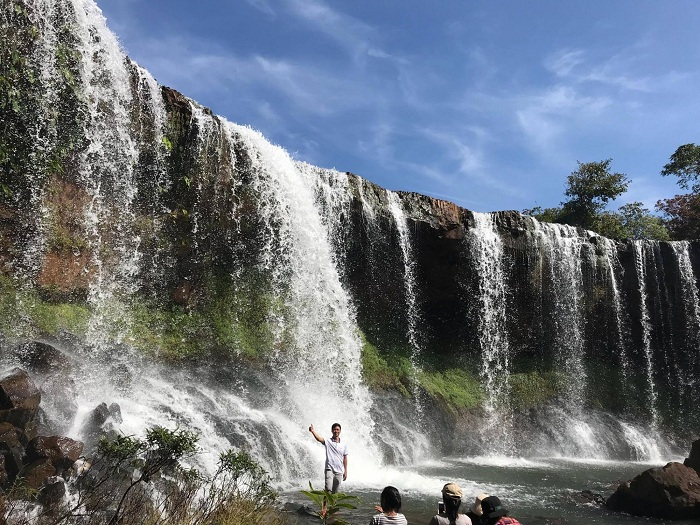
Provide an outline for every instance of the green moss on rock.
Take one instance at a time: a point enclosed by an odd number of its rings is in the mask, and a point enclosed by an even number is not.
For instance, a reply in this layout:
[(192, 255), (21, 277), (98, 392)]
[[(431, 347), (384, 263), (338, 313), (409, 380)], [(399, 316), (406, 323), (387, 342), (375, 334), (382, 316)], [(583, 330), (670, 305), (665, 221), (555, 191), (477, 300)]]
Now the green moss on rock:
[(515, 373), (510, 376), (511, 398), (512, 405), (516, 409), (525, 409), (545, 404), (552, 401), (562, 394), (562, 388), (566, 379), (563, 374), (550, 371), (543, 372), (533, 371), (525, 373)]
[(419, 374), (420, 384), (430, 396), (444, 406), (453, 413), (471, 409), (481, 406), (484, 396), (478, 377), (464, 369), (450, 369), (442, 371), (423, 372)]
[(364, 334), (360, 332), (362, 343), (361, 359), (363, 379), (370, 389), (379, 390), (395, 390), (407, 397), (412, 396), (406, 386), (410, 384), (411, 368), (410, 361), (404, 357), (392, 357), (386, 358), (381, 356), (379, 349), (367, 340)]

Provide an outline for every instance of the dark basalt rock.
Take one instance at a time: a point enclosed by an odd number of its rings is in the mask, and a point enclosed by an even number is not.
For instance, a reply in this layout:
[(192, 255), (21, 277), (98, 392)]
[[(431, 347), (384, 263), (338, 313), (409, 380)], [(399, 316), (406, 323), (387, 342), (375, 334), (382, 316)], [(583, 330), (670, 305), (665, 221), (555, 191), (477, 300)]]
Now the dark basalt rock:
[(116, 402), (109, 405), (103, 402), (98, 405), (91, 413), (86, 420), (81, 432), (85, 439), (85, 450), (91, 450), (95, 447), (102, 436), (114, 437), (117, 433), (117, 425), (122, 422), (121, 410), (119, 405)]
[(62, 498), (61, 489), (56, 480), (47, 482), (47, 478), (70, 469), (82, 453), (83, 443), (67, 437), (55, 435), (45, 436), (37, 436), (37, 425), (36, 418), (39, 412), (41, 395), (33, 381), (24, 370), (15, 369), (8, 375), (0, 379), (0, 443), (0, 488), (8, 489), (18, 477), (24, 478), (24, 484), (31, 489), (41, 489), (47, 502), (58, 501)]
[(19, 346), (15, 353), (19, 359), (23, 366), (34, 373), (47, 374), (54, 373), (58, 370), (69, 370), (71, 366), (69, 358), (65, 354), (55, 347), (47, 343), (39, 341), (30, 341)]
[(684, 465), (688, 467), (693, 468), (700, 476), (700, 439), (698, 439), (693, 442), (689, 456), (689, 457), (684, 460)]
[(0, 410), (22, 410), (34, 413), (39, 405), (41, 398), (40, 392), (34, 383), (30, 378), (26, 371), (16, 367), (9, 375), (0, 380)]
[(625, 512), (633, 515), (669, 519), (695, 519), (700, 518), (700, 478), (695, 470), (677, 462), (671, 462), (663, 467), (649, 469), (631, 480), (622, 483), (606, 502), (606, 506), (613, 510)]
[(37, 501), (48, 508), (56, 505), (62, 501), (66, 493), (66, 489), (65, 480), (59, 476), (49, 476), (44, 482), (37, 495)]
[(31, 461), (44, 458), (50, 459), (54, 466), (60, 471), (70, 468), (81, 455), (83, 448), (83, 443), (67, 437), (59, 436), (40, 436), (31, 440), (28, 445), (25, 453), (27, 458)]
[(44, 483), (46, 479), (57, 474), (57, 470), (49, 458), (41, 458), (27, 464), (26, 463), (17, 476), (24, 478), (24, 482), (28, 488), (35, 489), (39, 489)]

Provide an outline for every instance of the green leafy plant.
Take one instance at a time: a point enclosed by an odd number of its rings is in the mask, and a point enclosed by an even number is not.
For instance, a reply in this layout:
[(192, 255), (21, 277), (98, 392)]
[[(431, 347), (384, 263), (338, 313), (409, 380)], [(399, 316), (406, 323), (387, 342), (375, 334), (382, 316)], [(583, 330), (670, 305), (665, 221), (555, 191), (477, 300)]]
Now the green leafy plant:
[(302, 490), (301, 493), (311, 499), (320, 509), (314, 513), (324, 525), (349, 525), (349, 522), (339, 515), (342, 509), (356, 509), (361, 499), (356, 496), (348, 495), (341, 492), (335, 493), (325, 490), (319, 490), (313, 489), (311, 482), (309, 480), (309, 490)]
[[(267, 472), (245, 451), (228, 450), (221, 453), (216, 471), (209, 476), (193, 468), (185, 468), (180, 461), (196, 454), (198, 437), (195, 432), (178, 429), (172, 430), (157, 426), (146, 430), (145, 438), (130, 436), (103, 437), (97, 444), (95, 454), (77, 469), (80, 473), (69, 481), (73, 495), (71, 499), (46, 508), (37, 507), (37, 514), (27, 515), (27, 519), (13, 519), (13, 525), (94, 525), (98, 524), (165, 525), (255, 525), (259, 523), (282, 525), (285, 519), (274, 507), (277, 497)], [(4, 515), (20, 515), (21, 509), (36, 498), (37, 492), (27, 489), (23, 479), (18, 479), (13, 488), (0, 503), (0, 523)]]

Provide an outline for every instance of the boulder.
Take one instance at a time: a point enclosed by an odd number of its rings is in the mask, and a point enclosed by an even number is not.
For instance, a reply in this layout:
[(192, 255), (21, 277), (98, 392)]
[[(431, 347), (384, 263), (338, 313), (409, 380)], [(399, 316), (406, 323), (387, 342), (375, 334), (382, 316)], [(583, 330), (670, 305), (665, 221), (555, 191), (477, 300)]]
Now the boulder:
[(7, 444), (10, 447), (18, 447), (21, 445), (20, 440), (21, 430), (17, 428), (8, 422), (2, 422), (0, 425), (0, 442)]
[(23, 464), (23, 456), (24, 450), (21, 445), (11, 446), (4, 442), (0, 442), (0, 457), (2, 457), (2, 461), (4, 466), (4, 470), (10, 483), (12, 483), (22, 468)]
[(41, 400), (41, 396), (39, 390), (29, 376), (25, 370), (15, 368), (10, 374), (0, 380), (0, 409), (7, 409), (16, 410), (20, 409), (35, 412), (38, 407)]
[(52, 463), (58, 471), (62, 471), (72, 467), (75, 462), (81, 455), (83, 448), (83, 443), (67, 437), (59, 436), (40, 436), (31, 440), (28, 445), (25, 453), (28, 460), (32, 461), (44, 458), (50, 459)]
[(677, 462), (671, 462), (663, 467), (648, 469), (633, 479), (622, 483), (606, 502), (606, 506), (613, 510), (625, 512), (633, 515), (669, 519), (695, 519), (700, 518), (700, 478), (695, 470)]
[(49, 458), (41, 458), (27, 464), (23, 467), (18, 476), (24, 478), (26, 486), (29, 488), (38, 490), (45, 482), (48, 478), (57, 474), (56, 469)]
[(103, 402), (98, 405), (90, 414), (83, 425), (81, 433), (85, 439), (85, 450), (92, 450), (96, 445), (102, 436), (108, 436), (113, 437), (117, 435), (118, 431), (118, 426), (122, 421), (121, 411), (120, 407), (116, 402), (109, 405)]
[(689, 457), (684, 460), (684, 465), (693, 468), (700, 476), (700, 439), (696, 439), (692, 444), (690, 453)]
[(66, 485), (64, 479), (58, 476), (48, 476), (39, 490), (37, 497), (38, 502), (47, 507), (53, 507), (62, 501), (66, 493)]
[(38, 408), (41, 398), (40, 392), (32, 380), (24, 370), (16, 368), (11, 373), (0, 380), (0, 422), (9, 422), (17, 427), (24, 428), (33, 418)]
[(70, 370), (70, 361), (68, 357), (55, 347), (47, 343), (38, 341), (29, 341), (19, 346), (15, 352), (21, 364), (33, 373), (46, 374), (54, 373), (59, 370)]

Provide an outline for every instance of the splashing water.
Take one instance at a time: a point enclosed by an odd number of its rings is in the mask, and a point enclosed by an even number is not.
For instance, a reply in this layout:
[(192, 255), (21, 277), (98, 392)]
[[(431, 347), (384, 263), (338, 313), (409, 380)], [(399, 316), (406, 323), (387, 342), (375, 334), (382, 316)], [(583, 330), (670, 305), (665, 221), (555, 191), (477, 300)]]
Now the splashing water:
[(654, 368), (653, 355), (651, 345), (651, 326), (648, 307), (646, 303), (647, 299), (646, 278), (646, 258), (645, 241), (634, 241), (633, 243), (636, 273), (639, 285), (640, 301), (640, 317), (642, 329), (642, 341), (644, 357), (645, 357), (647, 386), (647, 396), (651, 419), (651, 428), (657, 430), (658, 424), (657, 393), (653, 376)]
[(514, 448), (514, 441), (512, 433), (512, 410), (509, 404), (510, 392), (510, 348), (507, 331), (507, 293), (503, 257), (502, 241), (496, 229), (492, 214), (474, 212), (475, 227), (471, 234), (471, 244), (476, 255), (476, 271), (479, 281), (479, 298), (480, 306), (479, 339), (482, 359), (480, 375), (487, 394), (484, 407), (487, 413), (485, 434), (498, 436), (492, 443), (497, 454), (512, 455)]
[[(400, 198), (396, 193), (387, 190), (387, 197), (391, 214), (398, 232), (399, 243), (404, 265), (404, 285), (406, 305), (406, 315), (408, 324), (407, 335), (411, 351), (410, 357), (414, 379), (413, 383), (417, 386), (416, 375), (420, 370), (420, 361), (421, 346), (418, 340), (418, 325), (420, 321), (420, 314), (417, 307), (415, 267), (415, 261), (409, 232), (407, 226), (407, 221)], [(414, 387), (414, 397), (416, 401), (416, 408), (421, 420), (423, 411), (418, 392)]]
[(539, 223), (537, 231), (544, 256), (549, 266), (549, 281), (552, 287), (548, 291), (551, 295), (554, 308), (554, 316), (557, 368), (566, 371), (567, 379), (565, 383), (567, 402), (570, 409), (574, 411), (580, 410), (583, 404), (587, 380), (583, 360), (583, 337), (581, 308), (582, 286), (582, 249), (583, 238), (579, 236), (575, 228), (566, 225)]

